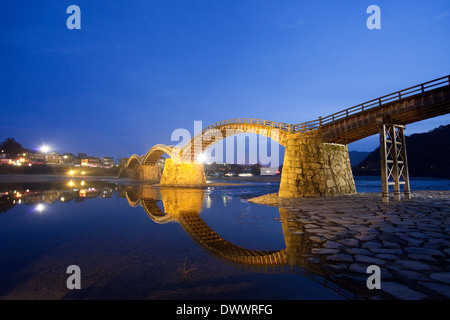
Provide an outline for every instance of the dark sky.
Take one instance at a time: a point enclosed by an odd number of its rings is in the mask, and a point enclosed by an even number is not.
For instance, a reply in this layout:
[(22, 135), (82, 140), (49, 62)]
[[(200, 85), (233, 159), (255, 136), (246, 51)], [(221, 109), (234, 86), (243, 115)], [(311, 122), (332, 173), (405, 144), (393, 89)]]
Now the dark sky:
[[(57, 152), (84, 152), (94, 156), (128, 156), (134, 153), (143, 154), (154, 144), (176, 144), (169, 140), (174, 129), (183, 128), (194, 131), (194, 120), (202, 121), (204, 126), (226, 119), (248, 117), (272, 120), (294, 124), (315, 119), (394, 91), (450, 74), (450, 0), (418, 1), (414, 0), (380, 1), (310, 1), (224, 0), (98, 1), (88, 0), (28, 1), (3, 1), (0, 11), (0, 71), (0, 141), (12, 136), (26, 147), (33, 148), (45, 144)], [(449, 115), (408, 126), (406, 133), (422, 132), (450, 122)], [(81, 30), (70, 30), (66, 27), (67, 7), (76, 3), (81, 9)], [(376, 3), (381, 9), (381, 30), (370, 30), (366, 27), (367, 7)], [(350, 150), (372, 151), (378, 145), (377, 136), (349, 145)]]

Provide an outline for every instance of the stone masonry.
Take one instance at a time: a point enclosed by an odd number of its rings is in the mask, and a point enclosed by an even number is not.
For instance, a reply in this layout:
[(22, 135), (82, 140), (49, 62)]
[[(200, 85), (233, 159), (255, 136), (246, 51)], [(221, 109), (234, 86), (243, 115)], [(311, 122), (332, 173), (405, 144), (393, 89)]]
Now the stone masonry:
[(283, 169), (280, 186), (279, 195), (281, 197), (329, 196), (340, 195), (355, 194), (356, 190), (351, 169), (347, 146), (339, 144), (327, 143), (322, 143), (322, 135), (319, 129), (311, 132), (290, 134), (287, 138)]
[(138, 165), (134, 170), (133, 168), (132, 174), (131, 176), (133, 180), (142, 180), (159, 181), (161, 178), (161, 167), (157, 165)]
[(161, 186), (183, 186), (188, 187), (197, 186), (206, 186), (206, 180), (204, 171), (203, 164), (189, 163), (174, 163), (171, 158), (166, 159), (164, 169), (160, 183)]

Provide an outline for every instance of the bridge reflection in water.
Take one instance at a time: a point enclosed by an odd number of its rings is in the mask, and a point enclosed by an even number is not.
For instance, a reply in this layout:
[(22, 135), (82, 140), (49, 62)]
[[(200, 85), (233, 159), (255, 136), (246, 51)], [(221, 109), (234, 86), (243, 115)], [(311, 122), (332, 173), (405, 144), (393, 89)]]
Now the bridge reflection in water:
[[(307, 234), (298, 231), (298, 228), (292, 225), (289, 212), (285, 209), (279, 209), (286, 248), (279, 250), (256, 250), (242, 247), (229, 242), (212, 229), (200, 216), (204, 203), (206, 190), (189, 188), (154, 188), (145, 186), (125, 190), (125, 195), (131, 207), (141, 206), (151, 220), (159, 224), (174, 222), (179, 223), (183, 229), (197, 245), (216, 258), (235, 267), (253, 272), (268, 273), (295, 273), (315, 281), (349, 299), (353, 299), (362, 292), (355, 292), (354, 285), (339, 281), (339, 284), (329, 280), (330, 273), (323, 265), (309, 262), (308, 259), (311, 249), (308, 244)], [(162, 201), (163, 209), (157, 204)]]

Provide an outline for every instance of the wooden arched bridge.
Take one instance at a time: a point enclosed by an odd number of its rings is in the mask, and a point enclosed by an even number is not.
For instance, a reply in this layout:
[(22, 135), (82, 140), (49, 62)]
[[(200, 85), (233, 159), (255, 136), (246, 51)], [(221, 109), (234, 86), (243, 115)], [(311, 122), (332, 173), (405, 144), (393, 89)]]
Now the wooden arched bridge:
[[(205, 128), (182, 147), (159, 145), (154, 146), (144, 156), (133, 155), (128, 159), (127, 168), (133, 171), (136, 178), (147, 180), (161, 180), (160, 185), (183, 186), (198, 186), (207, 185), (202, 164), (197, 161), (197, 156), (215, 143), (231, 135), (242, 133), (255, 133), (268, 137), (286, 147), (279, 194), (281, 197), (324, 196), (356, 193), (348, 155), (347, 144), (380, 133), (380, 145), (383, 201), (388, 201), (388, 185), (394, 185), (394, 199), (400, 200), (400, 185), (404, 185), (405, 197), (409, 198), (409, 181), (404, 133), (405, 125), (449, 113), (450, 109), (450, 76), (445, 76), (374, 99), (319, 119), (294, 125), (286, 123), (250, 118), (239, 118), (217, 122)], [(166, 162), (163, 173), (156, 163), (164, 153), (170, 157)]]
[[(204, 222), (199, 215), (203, 208), (205, 192), (203, 189), (166, 188), (160, 191), (156, 189), (147, 188), (149, 189), (134, 191), (126, 191), (126, 197), (130, 205), (134, 207), (139, 205), (143, 207), (150, 219), (159, 224), (164, 224), (170, 222), (176, 222), (180, 224), (185, 231), (198, 245), (217, 257), (232, 263), (261, 267), (268, 266), (279, 266), (287, 264), (286, 249), (269, 251), (249, 249), (236, 245), (228, 241), (219, 235)], [(158, 200), (162, 200), (164, 208), (163, 211), (157, 204)]]
[[(205, 190), (193, 188), (153, 188), (141, 185), (125, 191), (126, 197), (131, 207), (141, 206), (152, 221), (159, 224), (178, 223), (186, 233), (198, 246), (217, 259), (238, 268), (253, 272), (264, 273), (296, 273), (313, 280), (349, 298), (355, 298), (351, 293), (324, 277), (326, 273), (317, 265), (309, 262), (307, 253), (311, 251), (310, 244), (304, 239), (304, 235), (293, 233), (288, 222), (290, 216), (285, 209), (280, 209), (280, 216), (283, 222), (281, 225), (286, 244), (285, 248), (277, 250), (263, 250), (248, 248), (234, 244), (220, 235), (203, 220), (200, 214), (203, 209)], [(162, 202), (162, 208), (157, 204)]]

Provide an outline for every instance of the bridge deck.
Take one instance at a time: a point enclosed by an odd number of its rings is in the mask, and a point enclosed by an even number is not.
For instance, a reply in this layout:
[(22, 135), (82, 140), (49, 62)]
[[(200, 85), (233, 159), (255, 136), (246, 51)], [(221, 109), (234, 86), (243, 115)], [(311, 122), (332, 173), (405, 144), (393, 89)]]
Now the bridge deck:
[(321, 126), (324, 141), (338, 143), (347, 144), (378, 133), (380, 124), (376, 119), (380, 119), (385, 123), (390, 123), (406, 125), (412, 123), (450, 113), (450, 86), (446, 86), (388, 103), (353, 115), (326, 125)]

